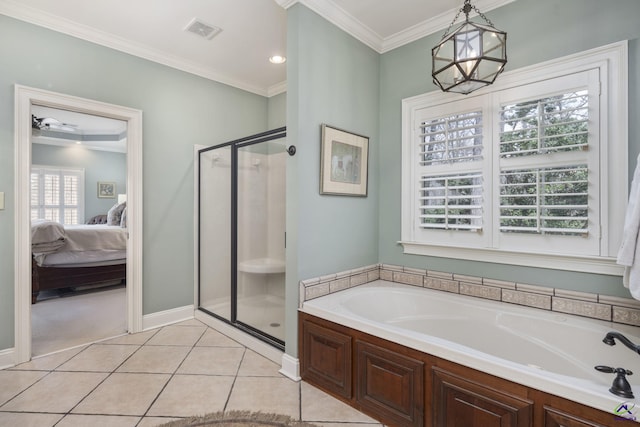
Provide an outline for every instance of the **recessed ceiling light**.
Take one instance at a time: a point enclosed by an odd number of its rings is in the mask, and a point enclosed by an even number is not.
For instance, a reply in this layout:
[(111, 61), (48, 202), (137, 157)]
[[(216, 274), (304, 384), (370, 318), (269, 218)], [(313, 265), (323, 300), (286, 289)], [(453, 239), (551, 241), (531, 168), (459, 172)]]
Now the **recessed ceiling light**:
[(285, 62), (286, 61), (286, 57), (278, 55), (274, 55), (269, 58), (269, 61), (274, 64), (281, 64)]

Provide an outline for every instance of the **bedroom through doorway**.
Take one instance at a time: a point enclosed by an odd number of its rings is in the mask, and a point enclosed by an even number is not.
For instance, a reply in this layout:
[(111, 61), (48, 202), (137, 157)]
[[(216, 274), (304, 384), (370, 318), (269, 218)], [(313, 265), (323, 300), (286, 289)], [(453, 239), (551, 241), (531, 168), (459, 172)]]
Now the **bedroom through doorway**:
[(15, 345), (14, 360), (17, 365), (34, 357), (142, 330), (142, 223), (142, 111), (38, 89), (16, 85), (15, 99), (16, 103), (16, 204)]
[(126, 231), (127, 123), (124, 121), (39, 105), (32, 105), (31, 174), (31, 242), (33, 255), (31, 324), (32, 328), (32, 356), (38, 356), (126, 333)]

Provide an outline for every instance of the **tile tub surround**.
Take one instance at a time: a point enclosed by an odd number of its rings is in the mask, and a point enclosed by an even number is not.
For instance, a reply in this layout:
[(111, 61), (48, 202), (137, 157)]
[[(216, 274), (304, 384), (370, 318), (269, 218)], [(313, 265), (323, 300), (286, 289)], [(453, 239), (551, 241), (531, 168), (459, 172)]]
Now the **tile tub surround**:
[(380, 279), (425, 288), (536, 308), (561, 313), (582, 316), (627, 325), (640, 326), (640, 302), (632, 299), (533, 285), (424, 269), (419, 269), (387, 264), (378, 264), (342, 272), (304, 280), (299, 283), (300, 308), (305, 301), (342, 290)]

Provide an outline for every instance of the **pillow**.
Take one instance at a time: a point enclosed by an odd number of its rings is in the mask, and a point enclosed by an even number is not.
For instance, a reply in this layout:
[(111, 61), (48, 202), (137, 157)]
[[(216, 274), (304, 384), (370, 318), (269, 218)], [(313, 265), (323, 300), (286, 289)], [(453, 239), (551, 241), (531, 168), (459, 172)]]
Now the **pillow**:
[(107, 216), (107, 225), (112, 226), (120, 226), (122, 213), (126, 206), (126, 201), (121, 204), (116, 204), (108, 211)]
[(127, 208), (125, 207), (122, 212), (120, 226), (123, 228), (127, 228)]

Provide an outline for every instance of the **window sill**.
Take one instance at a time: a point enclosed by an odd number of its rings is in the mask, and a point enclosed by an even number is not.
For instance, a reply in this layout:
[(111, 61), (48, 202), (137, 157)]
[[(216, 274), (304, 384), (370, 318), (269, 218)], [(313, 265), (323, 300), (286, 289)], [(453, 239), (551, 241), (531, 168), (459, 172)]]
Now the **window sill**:
[(624, 272), (624, 266), (618, 265), (615, 258), (607, 257), (582, 257), (551, 254), (540, 254), (506, 251), (491, 249), (483, 249), (452, 247), (431, 245), (417, 242), (398, 241), (403, 247), (404, 253), (408, 254), (428, 256), (513, 265), (551, 269), (582, 272), (618, 276), (622, 276)]

